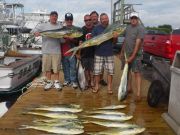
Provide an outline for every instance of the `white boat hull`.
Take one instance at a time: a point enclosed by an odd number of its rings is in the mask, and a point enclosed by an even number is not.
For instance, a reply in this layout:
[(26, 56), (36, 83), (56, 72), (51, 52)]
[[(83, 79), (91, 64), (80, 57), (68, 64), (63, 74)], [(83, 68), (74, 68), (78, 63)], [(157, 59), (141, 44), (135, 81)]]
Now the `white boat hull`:
[(24, 84), (29, 80), (31, 79), (36, 75), (40, 68), (41, 62), (41, 56), (39, 55), (31, 55), (27, 57), (7, 57), (8, 60), (9, 58), (9, 62), (10, 63), (6, 62), (6, 58), (2, 60), (5, 61), (3, 62), (5, 63), (0, 65), (0, 92), (8, 92), (13, 90)]

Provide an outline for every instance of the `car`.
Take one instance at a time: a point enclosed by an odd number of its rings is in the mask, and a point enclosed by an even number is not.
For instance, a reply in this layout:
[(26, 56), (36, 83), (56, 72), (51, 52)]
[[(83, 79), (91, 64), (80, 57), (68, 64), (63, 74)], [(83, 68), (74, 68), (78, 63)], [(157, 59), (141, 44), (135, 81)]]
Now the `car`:
[(144, 58), (148, 58), (151, 55), (158, 58), (162, 58), (165, 59), (171, 63), (172, 63), (175, 54), (177, 50), (180, 50), (180, 29), (175, 29), (169, 34), (161, 31), (155, 30), (148, 30), (146, 33), (144, 40), (143, 48), (143, 52)]

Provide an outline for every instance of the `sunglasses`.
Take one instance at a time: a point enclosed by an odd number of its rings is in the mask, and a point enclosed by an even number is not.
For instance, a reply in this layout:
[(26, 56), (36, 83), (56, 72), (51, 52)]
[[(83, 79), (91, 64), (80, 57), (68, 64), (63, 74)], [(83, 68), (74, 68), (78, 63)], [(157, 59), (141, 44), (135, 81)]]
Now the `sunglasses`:
[(86, 19), (88, 20), (84, 20), (85, 22), (90, 21), (92, 20), (90, 19)]

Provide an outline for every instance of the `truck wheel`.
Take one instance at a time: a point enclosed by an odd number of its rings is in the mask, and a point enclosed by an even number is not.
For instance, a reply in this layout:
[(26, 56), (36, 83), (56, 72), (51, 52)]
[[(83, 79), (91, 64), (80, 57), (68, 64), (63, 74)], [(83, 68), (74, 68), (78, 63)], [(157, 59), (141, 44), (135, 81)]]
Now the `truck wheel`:
[(152, 107), (156, 107), (158, 104), (160, 99), (163, 94), (163, 86), (161, 82), (162, 81), (156, 80), (154, 80), (151, 84), (148, 91), (147, 99), (148, 105)]

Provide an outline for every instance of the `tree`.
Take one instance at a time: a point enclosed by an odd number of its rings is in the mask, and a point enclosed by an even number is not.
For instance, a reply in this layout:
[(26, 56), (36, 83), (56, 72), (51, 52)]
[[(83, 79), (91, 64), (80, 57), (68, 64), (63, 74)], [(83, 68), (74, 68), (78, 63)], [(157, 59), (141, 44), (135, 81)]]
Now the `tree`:
[(165, 29), (169, 34), (172, 30), (172, 26), (168, 24), (163, 24), (165, 25), (159, 25), (158, 28), (160, 28)]

